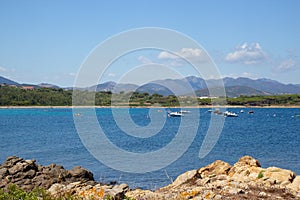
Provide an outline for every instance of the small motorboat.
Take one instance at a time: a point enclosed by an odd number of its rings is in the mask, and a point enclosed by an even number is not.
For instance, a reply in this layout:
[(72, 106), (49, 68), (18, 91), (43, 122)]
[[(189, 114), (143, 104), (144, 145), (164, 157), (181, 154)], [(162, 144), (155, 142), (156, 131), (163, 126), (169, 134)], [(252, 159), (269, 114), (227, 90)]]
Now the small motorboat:
[(180, 112), (169, 112), (168, 115), (168, 117), (180, 117), (184, 116), (184, 114)]
[(238, 117), (238, 114), (234, 113), (235, 112), (225, 111), (224, 114), (224, 116), (229, 117)]
[(254, 112), (255, 111), (251, 110), (247, 113), (249, 114), (253, 114)]

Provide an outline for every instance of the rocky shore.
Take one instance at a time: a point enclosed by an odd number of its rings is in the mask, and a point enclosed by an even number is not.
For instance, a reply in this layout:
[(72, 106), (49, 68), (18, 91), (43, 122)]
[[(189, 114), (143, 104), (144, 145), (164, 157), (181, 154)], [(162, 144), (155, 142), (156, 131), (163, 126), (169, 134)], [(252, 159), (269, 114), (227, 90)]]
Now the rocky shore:
[(126, 184), (106, 185), (95, 181), (91, 172), (78, 166), (70, 170), (63, 169), (63, 166), (52, 164), (48, 166), (37, 165), (35, 160), (26, 160), (13, 156), (6, 159), (0, 166), (0, 188), (6, 189), (11, 184), (17, 185), (27, 191), (37, 187), (44, 188), (55, 197), (60, 196), (66, 193), (74, 195), (86, 200), (91, 199), (106, 199), (109, 197), (112, 199), (122, 199), (127, 198), (139, 200), (187, 199), (300, 199), (300, 176), (298, 176), (292, 171), (275, 167), (263, 168), (257, 160), (249, 156), (245, 156), (239, 159), (233, 166), (223, 161), (218, 160), (205, 167), (189, 171), (181, 175), (172, 183), (155, 191), (136, 189), (129, 189)]

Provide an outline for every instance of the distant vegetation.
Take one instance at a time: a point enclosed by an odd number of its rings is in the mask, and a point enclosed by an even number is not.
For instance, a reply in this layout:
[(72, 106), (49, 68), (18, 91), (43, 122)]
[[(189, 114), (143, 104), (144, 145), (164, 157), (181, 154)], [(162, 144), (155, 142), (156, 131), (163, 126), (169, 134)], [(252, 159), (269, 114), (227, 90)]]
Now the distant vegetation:
[[(88, 102), (88, 99), (82, 98), (76, 100), (78, 105), (115, 106), (147, 106), (158, 105), (166, 107), (180, 106), (211, 105), (213, 101), (209, 98), (199, 98), (184, 96), (177, 97), (173, 95), (165, 96), (154, 94), (134, 92), (114, 94), (110, 92), (100, 92), (76, 91), (84, 94), (81, 97), (86, 93), (87, 97), (91, 94), (95, 96), (95, 100)], [(26, 89), (4, 85), (0, 86), (0, 106), (72, 106), (72, 90), (67, 90), (51, 88)], [(300, 105), (300, 94), (286, 94), (284, 95), (277, 95), (269, 96), (265, 95), (255, 96), (242, 96), (234, 98), (227, 98), (227, 105), (250, 106), (259, 106), (282, 105)], [(215, 102), (221, 99), (214, 99)]]
[(72, 105), (72, 91), (65, 91), (62, 89), (43, 88), (27, 90), (19, 87), (5, 86), (1, 86), (0, 89), (0, 105), (3, 106), (44, 106), (48, 105), (55, 106)]
[(228, 97), (227, 102), (229, 105), (233, 105), (252, 106), (262, 106), (281, 105), (300, 105), (300, 94), (285, 94), (283, 95), (278, 95), (258, 96), (242, 96), (235, 98), (229, 98)]

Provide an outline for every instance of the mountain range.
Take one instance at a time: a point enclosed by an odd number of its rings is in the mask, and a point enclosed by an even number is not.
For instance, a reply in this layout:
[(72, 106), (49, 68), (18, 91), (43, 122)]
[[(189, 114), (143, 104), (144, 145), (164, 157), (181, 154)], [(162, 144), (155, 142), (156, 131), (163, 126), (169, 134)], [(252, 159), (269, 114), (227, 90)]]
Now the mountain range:
[[(110, 91), (114, 93), (127, 92), (133, 91), (142, 92), (146, 92), (150, 94), (154, 94), (154, 93), (166, 96), (169, 95), (190, 95), (194, 92), (198, 96), (208, 96), (209, 92), (207, 86), (214, 87), (218, 90), (219, 85), (217, 84), (219, 81), (215, 79), (205, 80), (199, 77), (191, 76), (181, 79), (171, 79), (159, 80), (148, 83), (140, 86), (133, 84), (118, 84), (112, 81), (103, 83), (86, 88), (78, 88), (76, 89), (95, 91)], [(264, 78), (258, 79), (252, 79), (243, 77), (235, 78), (225, 77), (223, 81), (225, 88), (226, 93), (228, 97), (236, 97), (242, 95), (250, 96), (251, 95), (267, 95), (290, 94), (300, 94), (300, 84), (286, 84), (273, 80)], [(33, 84), (22, 84), (0, 76), (0, 84), (14, 85), (18, 86), (31, 85)], [(55, 88), (59, 88), (58, 86), (46, 83), (42, 83), (38, 85), (34, 85), (35, 88), (44, 87)], [(66, 89), (73, 89), (71, 88), (63, 88)]]

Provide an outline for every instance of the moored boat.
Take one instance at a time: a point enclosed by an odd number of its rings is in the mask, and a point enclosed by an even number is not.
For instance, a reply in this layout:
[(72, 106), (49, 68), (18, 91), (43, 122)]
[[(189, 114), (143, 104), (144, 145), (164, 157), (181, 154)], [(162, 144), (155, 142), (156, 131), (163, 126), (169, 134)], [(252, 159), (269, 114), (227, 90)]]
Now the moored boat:
[(238, 117), (238, 114), (234, 113), (235, 112), (225, 111), (224, 114), (224, 116), (229, 117)]
[(180, 117), (184, 116), (184, 114), (180, 112), (169, 112), (168, 115), (170, 117)]

